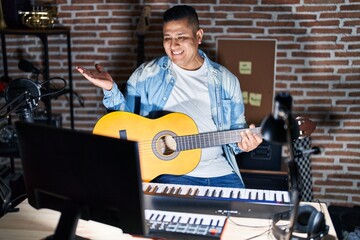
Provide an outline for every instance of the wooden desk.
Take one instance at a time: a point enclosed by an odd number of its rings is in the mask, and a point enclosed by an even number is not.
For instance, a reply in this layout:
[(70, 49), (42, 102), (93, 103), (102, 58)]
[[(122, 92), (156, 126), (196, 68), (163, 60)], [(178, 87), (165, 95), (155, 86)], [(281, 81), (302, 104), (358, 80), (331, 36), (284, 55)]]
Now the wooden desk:
[[(54, 231), (61, 213), (51, 210), (43, 209), (37, 210), (30, 206), (26, 200), (19, 205), (20, 211), (13, 213), (9, 213), (0, 219), (0, 240), (38, 240), (43, 239), (52, 234)], [(266, 232), (271, 224), (271, 220), (251, 218), (235, 218), (232, 217), (227, 221), (221, 240), (236, 240), (250, 238)], [(80, 220), (78, 224), (76, 235), (89, 239), (104, 240), (108, 240), (113, 239), (122, 240), (145, 239), (143, 238), (137, 238), (122, 232), (121, 229), (106, 225), (97, 222)], [(323, 239), (330, 240), (337, 239), (335, 231), (325, 204), (321, 204), (326, 218), (326, 223), (330, 226), (329, 235)], [(275, 239), (270, 233), (266, 233), (254, 239)], [(311, 203), (315, 208), (320, 209), (319, 203)], [(253, 228), (248, 226), (257, 226), (257, 228)], [(265, 226), (259, 228), (258, 226)]]

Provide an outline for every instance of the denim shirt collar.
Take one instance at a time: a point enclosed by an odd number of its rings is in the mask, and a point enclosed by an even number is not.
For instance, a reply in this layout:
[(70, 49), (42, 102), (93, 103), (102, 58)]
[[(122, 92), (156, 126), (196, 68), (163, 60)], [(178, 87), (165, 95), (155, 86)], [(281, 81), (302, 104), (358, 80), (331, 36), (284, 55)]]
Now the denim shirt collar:
[[(198, 49), (198, 52), (203, 59), (204, 59), (212, 73), (213, 74), (217, 75), (217, 70), (215, 68), (216, 64), (210, 60), (207, 56), (202, 50)], [(166, 70), (170, 68), (171, 64), (171, 59), (169, 57), (165, 57), (160, 59), (160, 65), (163, 70)]]

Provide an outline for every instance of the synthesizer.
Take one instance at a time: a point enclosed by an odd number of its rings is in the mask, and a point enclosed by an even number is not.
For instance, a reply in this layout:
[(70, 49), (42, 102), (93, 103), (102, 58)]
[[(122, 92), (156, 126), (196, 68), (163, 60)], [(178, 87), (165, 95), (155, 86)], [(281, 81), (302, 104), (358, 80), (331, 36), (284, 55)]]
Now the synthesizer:
[(177, 212), (164, 211), (156, 210), (145, 210), (145, 217), (146, 223), (149, 229), (149, 237), (159, 237), (169, 239), (186, 239), (190, 240), (211, 239), (220, 239), (227, 217), (225, 216), (212, 215)]
[(145, 209), (198, 213), (220, 215), (244, 217), (253, 217), (269, 219), (276, 213), (292, 210), (293, 200), (290, 192), (286, 191), (251, 189), (232, 188), (199, 186), (172, 184), (164, 184), (143, 182), (144, 202)]

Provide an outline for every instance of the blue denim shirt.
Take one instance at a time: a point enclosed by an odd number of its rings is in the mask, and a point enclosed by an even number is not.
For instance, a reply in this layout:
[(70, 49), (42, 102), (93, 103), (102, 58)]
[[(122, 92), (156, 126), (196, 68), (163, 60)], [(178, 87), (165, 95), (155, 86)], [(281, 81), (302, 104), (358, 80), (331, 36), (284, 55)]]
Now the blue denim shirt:
[[(143, 64), (135, 70), (127, 82), (126, 91), (123, 96), (115, 82), (111, 91), (104, 90), (104, 96), (103, 103), (107, 109), (134, 112), (143, 116), (150, 116), (154, 113), (161, 111), (164, 107), (170, 95), (176, 80), (173, 76), (170, 68), (171, 62), (168, 56), (164, 56)], [(244, 104), (239, 82), (236, 76), (234, 75), (224, 67), (210, 60), (203, 51), (199, 50), (199, 54), (203, 57), (208, 68), (209, 75), (208, 84), (212, 117), (216, 126), (219, 131), (233, 129), (243, 128), (247, 127), (244, 115)], [(236, 143), (223, 146), (224, 153), (235, 173), (242, 179), (236, 161), (234, 154), (237, 154), (241, 152)]]

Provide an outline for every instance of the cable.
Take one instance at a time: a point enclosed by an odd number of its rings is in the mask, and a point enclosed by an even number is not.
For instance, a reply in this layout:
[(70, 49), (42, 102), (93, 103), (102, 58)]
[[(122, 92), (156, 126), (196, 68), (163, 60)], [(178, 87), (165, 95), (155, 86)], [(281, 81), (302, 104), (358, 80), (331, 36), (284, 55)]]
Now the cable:
[(240, 227), (255, 228), (268, 228), (263, 232), (261, 233), (245, 239), (243, 240), (249, 240), (254, 239), (258, 237), (262, 236), (267, 233), (270, 234), (271, 232), (271, 226), (272, 226), (271, 224), (260, 226), (253, 226), (241, 224), (237, 223), (233, 220), (229, 214), (228, 213), (227, 218), (228, 220), (235, 225)]
[(56, 91), (54, 92), (49, 93), (45, 94), (43, 94), (39, 97), (42, 97), (40, 98), (48, 96), (55, 95), (63, 91), (66, 87), (66, 80), (62, 79), (64, 78), (58, 77), (54, 77), (52, 78), (51, 78), (41, 83), (40, 86), (42, 86), (47, 83), (51, 81), (56, 79), (61, 80), (64, 82), (64, 86)]
[(232, 220), (230, 216), (227, 216), (227, 219), (235, 225), (237, 226), (251, 228), (262, 228), (271, 227), (271, 224), (267, 225), (259, 226), (254, 226), (241, 224), (237, 223), (233, 220)]

